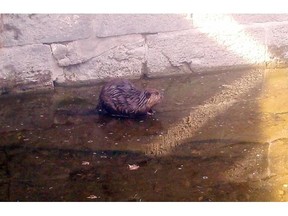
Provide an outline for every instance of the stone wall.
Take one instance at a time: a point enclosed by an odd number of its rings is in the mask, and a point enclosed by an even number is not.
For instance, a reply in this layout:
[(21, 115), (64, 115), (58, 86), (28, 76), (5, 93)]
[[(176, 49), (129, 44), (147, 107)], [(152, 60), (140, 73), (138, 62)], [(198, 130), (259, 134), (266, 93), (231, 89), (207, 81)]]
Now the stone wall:
[(286, 66), (288, 55), (288, 15), (284, 14), (254, 15), (236, 14), (192, 15), (182, 14), (120, 14), (75, 15), (15, 14), (2, 14), (0, 20), (0, 94), (18, 91), (52, 88), (56, 85), (67, 85), (93, 82), (112, 77), (138, 78), (144, 75), (152, 77), (186, 73), (210, 73), (214, 71), (256, 66), (275, 67)]

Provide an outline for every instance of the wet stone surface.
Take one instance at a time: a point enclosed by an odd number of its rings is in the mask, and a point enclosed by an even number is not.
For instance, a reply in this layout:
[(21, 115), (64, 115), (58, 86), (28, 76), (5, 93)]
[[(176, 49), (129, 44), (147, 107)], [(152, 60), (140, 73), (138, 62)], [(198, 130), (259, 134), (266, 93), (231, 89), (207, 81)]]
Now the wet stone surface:
[(164, 78), (132, 81), (140, 87), (154, 87), (164, 92), (164, 98), (161, 104), (155, 106), (155, 115), (136, 119), (122, 119), (88, 113), (97, 106), (99, 92), (102, 84), (78, 87), (58, 87), (52, 92), (48, 92), (0, 96), (0, 201), (288, 201), (288, 156), (288, 102), (288, 70), (266, 70), (252, 69), (214, 73), (210, 75), (197, 74)]

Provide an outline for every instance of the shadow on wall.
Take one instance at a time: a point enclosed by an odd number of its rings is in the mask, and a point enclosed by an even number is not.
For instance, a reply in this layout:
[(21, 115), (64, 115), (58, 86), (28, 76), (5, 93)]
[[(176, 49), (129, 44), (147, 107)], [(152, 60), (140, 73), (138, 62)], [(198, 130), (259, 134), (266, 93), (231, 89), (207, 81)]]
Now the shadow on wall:
[[(160, 148), (164, 148), (167, 153), (170, 151), (166, 148), (173, 148), (173, 144), (178, 145), (180, 140), (184, 140), (188, 138), (194, 137), (197, 132), (208, 123), (224, 113), (226, 114), (230, 108), (244, 101), (252, 95), (255, 91), (259, 94), (261, 94), (263, 90), (264, 74), (263, 70), (249, 70), (248, 72), (241, 74), (239, 78), (234, 77), (235, 80), (232, 80), (218, 92), (216, 92), (204, 101), (184, 118), (182, 120), (177, 126), (172, 127), (167, 134), (167, 140), (165, 136), (163, 138), (164, 145)], [(223, 46), (228, 51), (235, 55), (239, 55), (239, 59), (243, 58), (248, 64), (266, 62), (269, 55), (266, 50), (265, 46), (244, 32), (241, 26), (234, 21), (233, 18), (227, 15), (199, 15), (193, 14), (194, 25), (198, 27), (198, 30), (206, 34), (209, 39), (217, 42), (219, 46)], [(251, 109), (255, 111), (260, 109)], [(165, 144), (168, 140), (169, 143)]]

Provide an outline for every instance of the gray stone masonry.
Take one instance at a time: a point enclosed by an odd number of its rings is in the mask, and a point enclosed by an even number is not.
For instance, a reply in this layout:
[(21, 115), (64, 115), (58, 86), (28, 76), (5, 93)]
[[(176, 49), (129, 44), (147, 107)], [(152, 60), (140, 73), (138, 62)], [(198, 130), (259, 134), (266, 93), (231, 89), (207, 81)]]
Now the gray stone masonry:
[(144, 75), (151, 77), (167, 76), (177, 74), (211, 72), (222, 70), (229, 70), (246, 67), (286, 67), (288, 62), (288, 14), (172, 14), (96, 14), (92, 15), (74, 14), (1, 14), (0, 19), (0, 94), (26, 90), (44, 88), (53, 88), (53, 84), (64, 85), (100, 81), (112, 77), (138, 78)]

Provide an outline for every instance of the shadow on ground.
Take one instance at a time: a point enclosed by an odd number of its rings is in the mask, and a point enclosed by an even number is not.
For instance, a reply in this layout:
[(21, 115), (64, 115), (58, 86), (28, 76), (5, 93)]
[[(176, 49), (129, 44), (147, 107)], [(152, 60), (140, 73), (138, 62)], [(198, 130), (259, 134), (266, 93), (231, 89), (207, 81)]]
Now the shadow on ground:
[(185, 201), (287, 201), (288, 185), (287, 168), (287, 122), (288, 118), (287, 101), (287, 70), (270, 70), (248, 69), (228, 72), (216, 72), (210, 75), (195, 74), (148, 80), (144, 79), (135, 81), (136, 85), (144, 87), (155, 87), (165, 92), (165, 99), (155, 108), (157, 112), (154, 116), (140, 119), (120, 119), (104, 116), (84, 114), (96, 106), (101, 85), (74, 88), (57, 87), (54, 92), (0, 96), (0, 200), (5, 201)]

